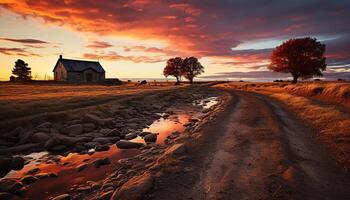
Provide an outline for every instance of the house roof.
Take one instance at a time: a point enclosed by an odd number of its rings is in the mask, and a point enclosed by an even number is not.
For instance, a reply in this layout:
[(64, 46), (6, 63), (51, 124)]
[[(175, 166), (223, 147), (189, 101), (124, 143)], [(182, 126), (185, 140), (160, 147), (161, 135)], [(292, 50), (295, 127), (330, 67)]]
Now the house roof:
[(99, 62), (95, 61), (76, 60), (70, 59), (66, 59), (60, 58), (57, 62), (53, 71), (56, 69), (58, 63), (61, 62), (62, 64), (68, 72), (81, 72), (86, 70), (89, 69), (95, 70), (95, 71), (100, 73), (104, 73), (105, 71)]

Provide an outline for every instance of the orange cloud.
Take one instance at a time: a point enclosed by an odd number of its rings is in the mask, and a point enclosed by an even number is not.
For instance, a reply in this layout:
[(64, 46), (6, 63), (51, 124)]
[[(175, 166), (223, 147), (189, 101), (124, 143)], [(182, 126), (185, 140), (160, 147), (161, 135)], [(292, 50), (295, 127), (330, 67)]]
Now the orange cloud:
[(40, 56), (40, 55), (33, 53), (21, 48), (8, 48), (0, 47), (0, 53), (6, 55), (11, 55), (28, 56)]
[(87, 45), (85, 46), (92, 49), (102, 49), (111, 47), (114, 45), (107, 43), (109, 42), (97, 41), (92, 41)]
[[(316, 2), (306, 4), (305, 1), (297, 0), (290, 2), (270, 1), (265, 3), (263, 10), (253, 1), (243, 1), (239, 3), (225, 0), (178, 1), (172, 0), (163, 1), (159, 0), (105, 0), (101, 1), (87, 0), (27, 0), (23, 1), (13, 0), (0, 0), (0, 6), (25, 17), (33, 17), (43, 19), (48, 23), (69, 27), (80, 32), (90, 32), (104, 36), (125, 36), (140, 40), (147, 39), (157, 40), (167, 45), (166, 48), (161, 49), (149, 47), (140, 48), (128, 47), (125, 50), (157, 54), (164, 57), (160, 59), (152, 56), (144, 57), (127, 57), (112, 53), (102, 53), (88, 54), (87, 57), (95, 57), (101, 55), (109, 60), (124, 59), (131, 60), (135, 62), (153, 62), (164, 59), (171, 55), (175, 56), (179, 54), (201, 57), (209, 57), (213, 59), (232, 59), (233, 61), (248, 60), (268, 59), (267, 52), (252, 51), (248, 52), (236, 52), (231, 49), (245, 41), (252, 41), (264, 39), (277, 39), (311, 35), (344, 35), (344, 41), (327, 49), (327, 53), (331, 56), (342, 55), (349, 51), (350, 31), (343, 26), (348, 23), (349, 12), (339, 12), (339, 8), (346, 10), (350, 9), (350, 4), (339, 4), (329, 1), (320, 4)], [(108, 44), (89, 43), (87, 47), (95, 49), (109, 48)], [(343, 46), (340, 53), (339, 46)]]
[(143, 62), (144, 63), (152, 63), (163, 62), (167, 60), (166, 58), (158, 56), (125, 56), (119, 55), (117, 52), (111, 51), (107, 53), (100, 52), (102, 53), (97, 54), (93, 53), (87, 53), (83, 54), (83, 57), (89, 59), (93, 60), (97, 60), (101, 59), (109, 61), (118, 61), (122, 60), (127, 61), (131, 61), (137, 63)]

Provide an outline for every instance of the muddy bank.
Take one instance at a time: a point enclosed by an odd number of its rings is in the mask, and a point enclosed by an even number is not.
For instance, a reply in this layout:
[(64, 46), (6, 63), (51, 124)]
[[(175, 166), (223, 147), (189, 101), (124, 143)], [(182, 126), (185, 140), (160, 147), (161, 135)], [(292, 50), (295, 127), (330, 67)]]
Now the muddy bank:
[(173, 173), (187, 173), (192, 170), (188, 168), (182, 168), (180, 164), (186, 157), (182, 156), (190, 150), (186, 145), (192, 142), (195, 142), (202, 136), (198, 133), (206, 123), (214, 119), (219, 112), (221, 112), (229, 97), (223, 94), (218, 98), (206, 98), (207, 103), (199, 102), (194, 101), (194, 104), (198, 104), (202, 108), (201, 112), (195, 112), (185, 125), (183, 125), (184, 129), (183, 131), (177, 131), (173, 132), (167, 136), (165, 142), (162, 144), (149, 145), (145, 148), (136, 156), (130, 158), (119, 160), (118, 164), (114, 172), (110, 174), (107, 178), (97, 183), (100, 187), (92, 188), (88, 184), (77, 186), (80, 187), (89, 187), (89, 190), (83, 191), (76, 190), (72, 197), (78, 199), (144, 199), (151, 198), (150, 191), (155, 189), (154, 184), (157, 178), (163, 174), (168, 172)]
[[(63, 193), (67, 193), (78, 199), (83, 198), (93, 191), (106, 192), (106, 183), (109, 179), (101, 183), (101, 179), (111, 174), (125, 174), (119, 176), (118, 183), (114, 183), (113, 190), (121, 185), (130, 178), (149, 168), (157, 156), (183, 132), (191, 129), (199, 121), (196, 117), (210, 112), (210, 105), (217, 100), (206, 98), (221, 96), (222, 93), (204, 86), (195, 86), (185, 89), (181, 88), (175, 91), (163, 91), (121, 100), (117, 103), (108, 103), (68, 113), (66, 118), (58, 120), (50, 120), (33, 122), (31, 126), (18, 127), (6, 133), (6, 137), (2, 137), (0, 150), (2, 154), (1, 159), (6, 165), (2, 170), (2, 175), (7, 176), (0, 181), (1, 196), (9, 195), (15, 198), (29, 198), (34, 197), (43, 199), (56, 196)], [(131, 170), (130, 162), (126, 162), (123, 158), (141, 159), (140, 163), (134, 163), (131, 165), (141, 167)], [(60, 185), (59, 189), (54, 185)], [(206, 99), (204, 104), (202, 99)]]

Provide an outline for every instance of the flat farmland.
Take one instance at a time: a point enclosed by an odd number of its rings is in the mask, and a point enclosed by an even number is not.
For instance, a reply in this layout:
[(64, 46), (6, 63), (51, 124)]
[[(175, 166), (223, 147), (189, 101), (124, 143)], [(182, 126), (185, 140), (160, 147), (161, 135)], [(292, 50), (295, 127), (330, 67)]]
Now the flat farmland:
[(102, 85), (91, 85), (47, 84), (22, 84), (2, 83), (0, 86), (0, 120), (6, 120), (48, 112), (61, 111), (89, 106), (96, 105), (119, 99), (131, 95), (136, 96), (141, 94), (178, 88), (171, 83), (163, 83), (155, 86), (153, 85), (142, 85), (130, 84), (110, 86)]

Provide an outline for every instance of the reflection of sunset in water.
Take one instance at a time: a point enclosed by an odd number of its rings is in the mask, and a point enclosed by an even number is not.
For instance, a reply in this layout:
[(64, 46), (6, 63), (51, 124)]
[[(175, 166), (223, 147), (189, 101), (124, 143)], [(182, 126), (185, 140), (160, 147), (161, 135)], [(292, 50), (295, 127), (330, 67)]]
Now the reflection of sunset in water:
[[(66, 156), (57, 156), (59, 162), (50, 161), (52, 163), (37, 163), (35, 160), (28, 164), (20, 171), (13, 171), (6, 176), (7, 178), (14, 177), (19, 178), (24, 176), (25, 173), (32, 169), (37, 168), (41, 170), (37, 173), (56, 173), (59, 177), (53, 178), (42, 179), (29, 186), (28, 191), (24, 194), (25, 199), (46, 199), (53, 196), (61, 194), (70, 190), (72, 185), (81, 184), (87, 181), (95, 181), (103, 179), (109, 173), (113, 170), (118, 160), (125, 158), (131, 157), (138, 154), (140, 150), (134, 149), (118, 149), (115, 145), (111, 145), (109, 151), (96, 152), (91, 155), (86, 154), (82, 155), (75, 153), (70, 153)], [(168, 135), (175, 131), (183, 132), (185, 127), (182, 125), (188, 122), (190, 116), (183, 114), (172, 116), (166, 119), (161, 118), (150, 125), (150, 127), (143, 130), (148, 132), (159, 133), (157, 140), (157, 144), (162, 144)], [(99, 158), (105, 158), (106, 156), (110, 159), (112, 164), (99, 167), (101, 168), (96, 168), (92, 165), (93, 161)], [(41, 153), (34, 153), (28, 156), (37, 159), (49, 153), (43, 152)], [(80, 172), (76, 171), (76, 166), (86, 163), (88, 167), (84, 170)], [(143, 138), (139, 137), (132, 140), (134, 142), (144, 142)]]

